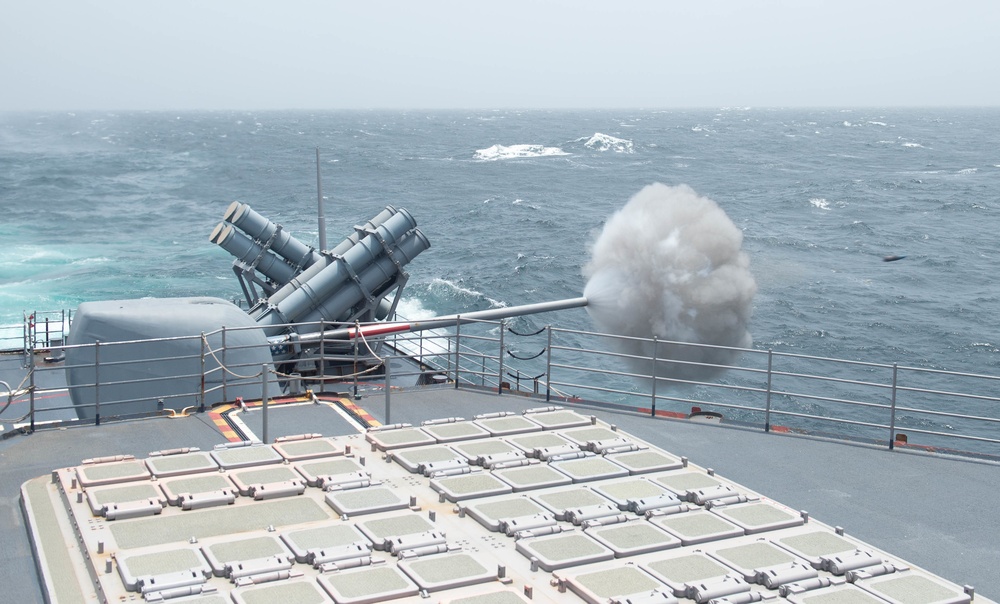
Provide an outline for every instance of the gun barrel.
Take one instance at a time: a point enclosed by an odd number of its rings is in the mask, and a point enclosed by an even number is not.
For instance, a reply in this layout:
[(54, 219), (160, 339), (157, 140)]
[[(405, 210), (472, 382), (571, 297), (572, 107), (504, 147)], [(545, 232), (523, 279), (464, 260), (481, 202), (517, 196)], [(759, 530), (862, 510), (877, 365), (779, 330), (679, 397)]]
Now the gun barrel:
[(555, 311), (587, 306), (588, 301), (586, 297), (568, 299), (461, 313), (417, 321), (386, 322), (327, 331), (300, 334), (297, 339), (301, 342), (317, 341), (324, 338), (347, 340), (359, 337), (371, 337), (399, 333), (436, 329), (479, 321), (486, 321)]

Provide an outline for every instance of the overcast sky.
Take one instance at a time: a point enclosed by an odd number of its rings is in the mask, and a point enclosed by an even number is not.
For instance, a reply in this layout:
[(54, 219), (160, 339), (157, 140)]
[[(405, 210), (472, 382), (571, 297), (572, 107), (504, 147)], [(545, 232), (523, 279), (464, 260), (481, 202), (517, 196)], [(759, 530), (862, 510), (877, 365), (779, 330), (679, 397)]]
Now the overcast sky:
[(1000, 106), (1000, 0), (823, 1), (595, 0), (304, 1), (286, 0), (0, 0), (0, 110), (170, 109), (515, 108), (653, 108), (747, 106)]

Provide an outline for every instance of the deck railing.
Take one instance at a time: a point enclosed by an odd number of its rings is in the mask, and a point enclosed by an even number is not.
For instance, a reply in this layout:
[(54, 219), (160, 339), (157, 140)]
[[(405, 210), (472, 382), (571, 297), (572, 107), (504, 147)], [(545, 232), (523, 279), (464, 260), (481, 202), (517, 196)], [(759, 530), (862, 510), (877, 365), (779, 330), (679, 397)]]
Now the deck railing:
[[(899, 363), (862, 362), (758, 349), (729, 349), (734, 362), (709, 367), (719, 373), (712, 379), (691, 380), (639, 371), (636, 366), (658, 367), (656, 360), (683, 367), (684, 361), (657, 358), (657, 352), (668, 345), (700, 346), (549, 327), (527, 335), (510, 330), (505, 321), (481, 321), (446, 329), (395, 335), (383, 345), (358, 339), (350, 344), (327, 342), (315, 349), (309, 363), (279, 362), (268, 364), (232, 361), (245, 346), (233, 346), (229, 328), (187, 337), (141, 341), (147, 351), (166, 344), (183, 352), (126, 359), (115, 350), (138, 342), (102, 342), (75, 347), (64, 345), (62, 336), (27, 340), (27, 357), (34, 360), (22, 383), (9, 385), (10, 394), (0, 401), (0, 425), (16, 424), (31, 431), (41, 424), (104, 420), (114, 416), (133, 415), (136, 403), (148, 414), (179, 414), (202, 411), (219, 402), (234, 400), (236, 392), (270, 392), (271, 396), (307, 389), (347, 391), (381, 386), (389, 415), (391, 390), (383, 385), (447, 382), (453, 387), (487, 388), (502, 396), (518, 392), (565, 404), (593, 404), (657, 416), (723, 420), (766, 431), (792, 431), (874, 443), (887, 447), (929, 448), (1000, 459), (1000, 376), (922, 368)], [(87, 392), (94, 404), (74, 405), (64, 383), (66, 370), (85, 369), (93, 379), (68, 388)], [(650, 357), (619, 352), (630, 339), (654, 351)], [(142, 368), (170, 362), (181, 368), (168, 375), (155, 375)], [(331, 375), (327, 361), (335, 356), (349, 367), (344, 375)], [(75, 348), (86, 362), (67, 367), (61, 355)], [(370, 379), (392, 360), (410, 360), (394, 368), (389, 376)]]

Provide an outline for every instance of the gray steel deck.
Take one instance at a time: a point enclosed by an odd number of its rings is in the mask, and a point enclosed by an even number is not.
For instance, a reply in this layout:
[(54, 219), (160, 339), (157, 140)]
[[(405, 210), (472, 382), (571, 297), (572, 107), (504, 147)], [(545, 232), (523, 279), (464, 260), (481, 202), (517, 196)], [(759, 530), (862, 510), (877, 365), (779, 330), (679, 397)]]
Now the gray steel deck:
[[(1000, 484), (1000, 466), (990, 462), (953, 458), (901, 450), (891, 451), (855, 444), (679, 420), (655, 419), (628, 413), (575, 406), (578, 413), (592, 414), (672, 454), (686, 456), (697, 465), (714, 468), (723, 476), (830, 525), (845, 527), (847, 534), (960, 585), (975, 585), (977, 596), (1000, 598), (1000, 516), (991, 505)], [(0, 575), (9, 601), (39, 602), (43, 601), (18, 500), (22, 482), (91, 457), (118, 454), (146, 457), (150, 451), (191, 445), (206, 450), (226, 441), (206, 413), (179, 419), (157, 419), (38, 431), (0, 441), (0, 529), (5, 545), (0, 551)], [(543, 404), (536, 399), (440, 386), (391, 393), (391, 421), (418, 424), (424, 419), (457, 416), (466, 418), (498, 410), (518, 411)], [(356, 429), (328, 406), (273, 407), (269, 437), (316, 431), (326, 436), (350, 434)], [(384, 396), (375, 392), (356, 402), (380, 421), (385, 420)], [(259, 409), (240, 416), (248, 428), (260, 436), (262, 415)]]

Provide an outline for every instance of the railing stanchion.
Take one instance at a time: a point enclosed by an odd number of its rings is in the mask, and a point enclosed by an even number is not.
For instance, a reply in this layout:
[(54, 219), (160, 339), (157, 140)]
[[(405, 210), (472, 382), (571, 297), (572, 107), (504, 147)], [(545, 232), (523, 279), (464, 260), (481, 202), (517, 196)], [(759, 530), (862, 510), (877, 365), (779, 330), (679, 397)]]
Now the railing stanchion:
[(205, 412), (205, 403), (206, 365), (205, 361), (206, 351), (205, 345), (207, 340), (204, 332), (201, 332), (200, 345), (200, 367), (201, 371), (200, 382), (199, 407), (199, 412)]
[(268, 412), (269, 407), (268, 392), (268, 368), (267, 364), (263, 364), (261, 373), (262, 381), (262, 435), (263, 443), (267, 444), (269, 441), (269, 435)]
[(221, 352), (222, 358), (221, 365), (222, 377), (221, 375), (222, 384), (223, 400), (228, 401), (229, 400), (227, 392), (228, 377), (227, 350), (227, 331), (226, 326), (222, 326), (221, 331)]
[(504, 344), (505, 320), (501, 319), (500, 322), (499, 350), (498, 359), (498, 379), (497, 394), (502, 396), (503, 384), (504, 354)]
[(552, 354), (552, 330), (551, 325), (547, 325), (546, 327), (547, 333), (546, 375), (546, 395), (545, 399), (548, 403), (551, 399), (551, 386), (552, 376), (551, 372)]
[(889, 431), (889, 449), (894, 450), (895, 434), (896, 404), (898, 364), (893, 362), (892, 369), (891, 404), (890, 422)]
[(359, 384), (358, 367), (359, 353), (358, 342), (360, 338), (360, 326), (357, 320), (355, 324), (354, 351), (353, 380), (354, 378), (353, 395), (354, 399), (356, 400), (360, 398), (359, 391)]
[(325, 321), (321, 319), (320, 326), (320, 335), (319, 358), (320, 365), (319, 370), (320, 390), (321, 392), (325, 390), (325, 326)]
[(655, 418), (656, 414), (657, 390), (657, 374), (658, 340), (658, 336), (654, 335), (653, 338), (653, 349), (651, 373), (652, 384), (651, 393), (651, 405), (650, 416)]
[[(454, 342), (455, 348), (455, 355), (454, 378), (455, 389), (458, 389), (459, 383), (460, 350), (461, 324), (460, 320), (462, 315), (456, 315), (456, 329)], [(451, 357), (449, 354), (449, 360)]]
[(100, 387), (99, 364), (99, 351), (100, 341), (96, 339), (94, 344), (95, 360), (95, 386), (94, 384), (95, 392), (95, 425), (100, 425)]
[(391, 424), (391, 357), (386, 357), (384, 367), (385, 385), (384, 389), (385, 395), (385, 424)]
[(770, 432), (770, 426), (771, 403), (772, 385), (772, 374), (773, 350), (769, 349), (768, 354), (767, 381), (765, 417), (765, 426), (764, 428), (765, 432)]
[(30, 431), (33, 433), (35, 429), (35, 369), (33, 355), (32, 357), (32, 362), (29, 371), (29, 404), (30, 426)]

